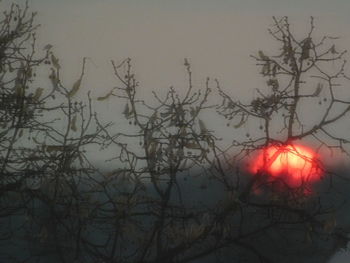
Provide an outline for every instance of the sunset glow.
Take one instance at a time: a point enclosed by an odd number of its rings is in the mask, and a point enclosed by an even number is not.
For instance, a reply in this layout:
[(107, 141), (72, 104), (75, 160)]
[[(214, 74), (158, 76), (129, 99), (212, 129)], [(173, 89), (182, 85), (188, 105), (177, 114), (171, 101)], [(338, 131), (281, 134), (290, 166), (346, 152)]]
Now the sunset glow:
[(273, 179), (279, 180), (291, 187), (299, 187), (303, 185), (312, 183), (320, 180), (322, 173), (319, 165), (316, 160), (316, 154), (310, 149), (304, 146), (298, 145), (287, 145), (283, 146), (271, 146), (265, 149), (263, 149), (253, 161), (252, 172), (256, 175), (259, 171), (263, 171), (269, 175)]

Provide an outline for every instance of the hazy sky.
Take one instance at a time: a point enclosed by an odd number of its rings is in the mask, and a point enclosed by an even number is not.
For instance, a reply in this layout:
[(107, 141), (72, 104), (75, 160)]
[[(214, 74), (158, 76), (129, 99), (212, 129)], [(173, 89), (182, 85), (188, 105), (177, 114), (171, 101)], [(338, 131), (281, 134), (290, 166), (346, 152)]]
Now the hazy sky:
[[(342, 37), (338, 44), (344, 48), (350, 47), (350, 0), (344, 0), (201, 0), (30, 0), (30, 4), (33, 10), (38, 12), (38, 21), (42, 26), (39, 32), (40, 46), (49, 43), (54, 44), (54, 50), (60, 59), (63, 70), (63, 80), (69, 87), (80, 74), (80, 67), (83, 56), (90, 57), (93, 63), (89, 63), (84, 89), (91, 90), (94, 97), (103, 95), (116, 84), (109, 61), (113, 59), (120, 61), (129, 56), (133, 59), (137, 74), (142, 86), (142, 93), (147, 97), (151, 90), (161, 91), (172, 85), (181, 90), (187, 82), (182, 60), (186, 57), (190, 59), (194, 74), (195, 87), (198, 87), (204, 83), (207, 76), (219, 78), (224, 89), (237, 96), (252, 97), (255, 89), (261, 87), (263, 82), (253, 61), (249, 56), (260, 49), (269, 50), (274, 43), (267, 33), (267, 27), (272, 23), (271, 16), (288, 15), (295, 26), (297, 32), (304, 32), (308, 23), (310, 14), (315, 17), (316, 35), (330, 34)], [(112, 117), (120, 109), (120, 105), (108, 104), (106, 114)], [(348, 262), (349, 258), (331, 261), (333, 262)]]
[(179, 0), (175, 1), (165, 0), (83, 0), (67, 1), (31, 0), (33, 8), (39, 12), (39, 19), (42, 24), (41, 33), (43, 44), (49, 42), (55, 46), (55, 51), (61, 58), (63, 68), (67, 70), (66, 79), (72, 78), (80, 72), (78, 66), (84, 56), (90, 56), (97, 67), (91, 66), (89, 74), (94, 81), (87, 81), (89, 87), (98, 95), (113, 85), (109, 60), (114, 59), (120, 61), (127, 57), (132, 57), (140, 81), (146, 91), (153, 89), (158, 90), (173, 85), (181, 87), (185, 78), (183, 65), (183, 60), (186, 56), (191, 61), (197, 86), (202, 84), (207, 76), (219, 78), (225, 88), (233, 90), (239, 95), (241, 91), (254, 90), (261, 82), (258, 71), (249, 55), (255, 53), (260, 49), (268, 49), (273, 42), (267, 33), (267, 28), (272, 22), (271, 15), (289, 15), (296, 28), (304, 29), (311, 15), (315, 16), (317, 31), (319, 35), (331, 33), (342, 36), (341, 44), (348, 46), (350, 42), (347, 30), (350, 20), (346, 10), (350, 10), (350, 2), (345, 0), (331, 1), (320, 0), (316, 1), (295, 0), (291, 1), (269, 0), (230, 0)]
[[(329, 1), (322, 0), (314, 1), (241, 0), (237, 1), (219, 0), (215, 1), (203, 0), (179, 0), (175, 1), (159, 0), (106, 0), (102, 1), (92, 0), (85, 1), (81, 0), (69, 1), (31, 0), (32, 9), (38, 11), (38, 21), (42, 24), (39, 37), (42, 47), (47, 43), (54, 44), (54, 51), (60, 59), (63, 70), (61, 75), (64, 83), (69, 87), (80, 75), (80, 65), (84, 56), (90, 57), (83, 88), (78, 95), (85, 95), (87, 90), (92, 90), (92, 97), (104, 96), (117, 82), (113, 76), (110, 59), (120, 62), (127, 57), (132, 57), (137, 78), (141, 85), (139, 93), (143, 97), (148, 98), (151, 91), (163, 92), (172, 85), (178, 90), (184, 90), (187, 82), (183, 61), (185, 57), (189, 58), (192, 65), (195, 88), (203, 87), (206, 77), (218, 78), (224, 90), (240, 99), (251, 98), (257, 94), (256, 89), (265, 89), (265, 81), (259, 74), (260, 69), (248, 55), (257, 54), (258, 50), (275, 51), (275, 43), (270, 37), (267, 31), (268, 26), (272, 24), (271, 15), (288, 15), (293, 28), (298, 35), (305, 37), (302, 33), (308, 30), (310, 15), (315, 17), (315, 36), (322, 37), (325, 33), (342, 37), (337, 43), (341, 47), (346, 48), (350, 46), (350, 35), (348, 31), (350, 19), (347, 13), (350, 2), (345, 0)], [(124, 104), (111, 101), (101, 104), (95, 103), (95, 107), (102, 112), (107, 108), (104, 115), (107, 119), (114, 118), (123, 108)], [(238, 132), (243, 134), (255, 129), (248, 124)], [(232, 137), (232, 130), (220, 129), (219, 133)], [(222, 120), (218, 125), (225, 127), (226, 123)], [(308, 110), (305, 112), (310, 114), (315, 111)]]

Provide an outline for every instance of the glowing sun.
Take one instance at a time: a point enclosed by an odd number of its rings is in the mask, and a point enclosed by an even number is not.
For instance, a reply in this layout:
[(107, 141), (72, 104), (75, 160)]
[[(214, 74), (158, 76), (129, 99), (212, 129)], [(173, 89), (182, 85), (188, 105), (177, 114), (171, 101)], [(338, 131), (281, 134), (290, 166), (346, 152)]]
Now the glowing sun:
[(253, 173), (264, 172), (268, 174), (272, 180), (279, 180), (291, 187), (299, 187), (306, 183), (307, 184), (320, 180), (322, 173), (319, 163), (317, 161), (317, 155), (313, 150), (301, 145), (290, 145), (277, 146), (277, 145), (267, 147), (259, 152), (258, 156), (254, 159), (251, 168)]

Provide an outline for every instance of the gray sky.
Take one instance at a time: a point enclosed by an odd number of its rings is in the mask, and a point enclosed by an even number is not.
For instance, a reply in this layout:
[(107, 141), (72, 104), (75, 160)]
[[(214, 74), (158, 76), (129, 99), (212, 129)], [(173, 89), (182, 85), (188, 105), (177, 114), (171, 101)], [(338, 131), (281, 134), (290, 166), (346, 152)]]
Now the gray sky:
[[(80, 74), (80, 65), (84, 56), (90, 57), (95, 64), (89, 63), (84, 89), (91, 90), (94, 97), (103, 95), (116, 84), (109, 61), (113, 59), (120, 61), (127, 57), (133, 58), (138, 78), (142, 86), (142, 94), (147, 97), (151, 90), (161, 91), (172, 85), (180, 91), (185, 84), (186, 79), (183, 61), (185, 57), (189, 58), (193, 67), (195, 85), (198, 87), (204, 83), (207, 76), (219, 79), (224, 89), (238, 97), (250, 97), (254, 95), (254, 89), (261, 86), (263, 82), (253, 61), (249, 56), (260, 49), (269, 50), (273, 41), (267, 33), (267, 27), (272, 23), (271, 16), (288, 15), (295, 26), (297, 32), (304, 32), (310, 15), (315, 16), (316, 32), (319, 36), (330, 33), (342, 37), (338, 44), (344, 48), (350, 47), (350, 35), (349, 31), (350, 21), (350, 0), (224, 0), (73, 0), (31, 0), (30, 4), (33, 10), (38, 12), (38, 20), (42, 25), (39, 36), (42, 46), (48, 43), (54, 44), (54, 50), (60, 59), (63, 70), (62, 77), (69, 87)], [(106, 105), (95, 105), (111, 117), (120, 109), (113, 102)], [(343, 253), (331, 263), (348, 262), (350, 257)]]
[(195, 79), (198, 85), (203, 83), (206, 76), (217, 77), (225, 88), (234, 90), (237, 95), (246, 94), (247, 89), (254, 90), (261, 82), (258, 71), (249, 55), (260, 49), (268, 50), (273, 42), (267, 33), (267, 26), (271, 24), (271, 15), (287, 14), (299, 30), (307, 24), (310, 14), (315, 16), (317, 29), (320, 34), (331, 32), (342, 37), (341, 43), (347, 46), (350, 42), (347, 30), (350, 20), (346, 10), (350, 10), (350, 3), (344, 0), (332, 1), (320, 0), (316, 1), (238, 0), (218, 0), (214, 1), (204, 0), (181, 0), (177, 1), (163, 0), (106, 0), (102, 1), (92, 0), (55, 1), (51, 0), (31, 0), (33, 9), (38, 10), (41, 27), (42, 41), (54, 44), (56, 52), (61, 59), (67, 80), (79, 74), (79, 64), (84, 56), (90, 56), (98, 68), (90, 67), (89, 77), (97, 82), (86, 81), (97, 96), (113, 85), (109, 60), (114, 59), (120, 61), (127, 57), (132, 57), (140, 81), (145, 91), (163, 89), (172, 85), (183, 85), (185, 76), (182, 64), (185, 57), (189, 58), (192, 64)]

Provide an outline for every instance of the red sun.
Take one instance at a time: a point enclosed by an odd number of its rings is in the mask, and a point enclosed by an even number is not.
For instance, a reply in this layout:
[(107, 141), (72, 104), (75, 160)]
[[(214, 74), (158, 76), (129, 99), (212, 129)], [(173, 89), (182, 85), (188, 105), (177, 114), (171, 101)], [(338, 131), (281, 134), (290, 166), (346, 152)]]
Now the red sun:
[(317, 159), (317, 155), (313, 150), (301, 145), (290, 144), (281, 146), (274, 145), (263, 149), (253, 161), (252, 169), (252, 173), (256, 174), (260, 171), (264, 171), (271, 177), (268, 179), (279, 180), (290, 187), (298, 187), (318, 181), (322, 175), (322, 171)]

